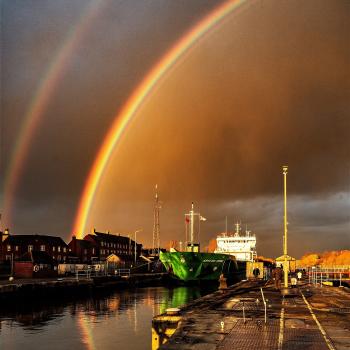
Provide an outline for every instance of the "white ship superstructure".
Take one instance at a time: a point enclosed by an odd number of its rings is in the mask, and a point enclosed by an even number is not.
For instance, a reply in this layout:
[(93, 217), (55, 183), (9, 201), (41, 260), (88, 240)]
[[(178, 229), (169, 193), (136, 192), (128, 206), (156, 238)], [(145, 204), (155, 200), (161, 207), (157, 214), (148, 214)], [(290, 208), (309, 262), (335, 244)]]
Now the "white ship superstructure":
[(240, 224), (236, 223), (236, 231), (234, 234), (226, 232), (218, 235), (216, 240), (217, 246), (215, 253), (222, 253), (231, 255), (235, 255), (237, 261), (252, 261), (257, 257), (256, 248), (256, 236), (250, 233), (252, 232), (246, 230), (245, 234), (240, 234), (241, 229)]

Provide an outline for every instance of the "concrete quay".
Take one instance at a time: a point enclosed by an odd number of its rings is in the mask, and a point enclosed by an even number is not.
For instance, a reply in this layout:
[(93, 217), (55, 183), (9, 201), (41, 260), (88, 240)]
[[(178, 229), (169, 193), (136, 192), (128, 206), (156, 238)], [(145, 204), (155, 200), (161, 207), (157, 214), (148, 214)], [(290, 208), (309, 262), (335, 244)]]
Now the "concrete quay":
[[(218, 291), (183, 307), (178, 314), (173, 316), (165, 315), (156, 316), (153, 321), (152, 338), (152, 348), (168, 349), (217, 350), (231, 349), (240, 350), (266, 349), (287, 350), (295, 349), (336, 350), (350, 350), (350, 292), (348, 288), (341, 288), (325, 286), (314, 286), (303, 283), (284, 296), (280, 291), (275, 290), (271, 282), (267, 283), (260, 281), (242, 281), (222, 293)], [(265, 305), (266, 301), (266, 324), (265, 321)]]

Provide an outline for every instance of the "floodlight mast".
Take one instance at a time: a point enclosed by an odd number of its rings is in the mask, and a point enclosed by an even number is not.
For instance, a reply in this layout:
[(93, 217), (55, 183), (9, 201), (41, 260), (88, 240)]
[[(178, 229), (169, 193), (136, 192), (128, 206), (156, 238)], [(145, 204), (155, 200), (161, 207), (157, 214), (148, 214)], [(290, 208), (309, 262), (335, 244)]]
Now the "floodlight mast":
[(288, 166), (283, 166), (284, 184), (284, 230), (283, 243), (284, 263), (284, 287), (288, 289), (288, 276), (289, 268), (287, 258), (287, 229), (288, 222), (287, 221), (287, 182)]
[(159, 200), (158, 191), (158, 186), (156, 183), (155, 188), (155, 192), (154, 213), (154, 219), (153, 232), (153, 236), (152, 253), (155, 255), (159, 255), (160, 251), (160, 224), (159, 220), (160, 214), (161, 204)]

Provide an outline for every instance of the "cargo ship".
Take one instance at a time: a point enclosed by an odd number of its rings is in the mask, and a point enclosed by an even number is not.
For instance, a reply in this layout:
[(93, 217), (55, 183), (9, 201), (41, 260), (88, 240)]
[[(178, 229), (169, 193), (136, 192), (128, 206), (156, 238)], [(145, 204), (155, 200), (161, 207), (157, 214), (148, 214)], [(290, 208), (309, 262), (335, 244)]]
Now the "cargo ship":
[(256, 243), (256, 236), (246, 229), (245, 234), (241, 234), (241, 224), (237, 222), (235, 226), (235, 233), (228, 233), (227, 231), (218, 235), (216, 241), (217, 249), (216, 247), (215, 253), (233, 255), (235, 256), (237, 261), (253, 262), (257, 258)]
[(218, 281), (221, 273), (227, 278), (229, 283), (234, 283), (242, 279), (245, 274), (245, 263), (237, 261), (233, 255), (217, 253), (200, 252), (200, 243), (194, 243), (194, 232), (195, 220), (200, 226), (200, 222), (207, 220), (199, 214), (201, 213), (195, 213), (193, 203), (189, 213), (185, 214), (186, 226), (186, 233), (189, 226), (189, 242), (186, 242), (185, 251), (178, 251), (172, 248), (170, 252), (160, 252), (160, 259), (172, 278), (177, 281), (185, 283)]

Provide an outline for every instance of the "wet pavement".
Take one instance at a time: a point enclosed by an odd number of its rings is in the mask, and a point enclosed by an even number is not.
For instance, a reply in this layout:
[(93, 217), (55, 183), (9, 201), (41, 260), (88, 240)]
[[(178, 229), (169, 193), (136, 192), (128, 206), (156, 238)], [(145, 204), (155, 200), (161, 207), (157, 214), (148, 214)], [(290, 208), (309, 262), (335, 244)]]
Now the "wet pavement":
[[(231, 349), (240, 350), (265, 349), (288, 350), (297, 349), (334, 350), (350, 350), (350, 289), (324, 286), (313, 286), (303, 283), (286, 295), (275, 289), (271, 283), (266, 284), (262, 281), (246, 281), (238, 284), (223, 293), (217, 292), (200, 299), (181, 310), (181, 320), (176, 331), (167, 343), (163, 345), (160, 349), (179, 349), (222, 350)], [(266, 323), (265, 320), (265, 308), (264, 299), (266, 303)]]

